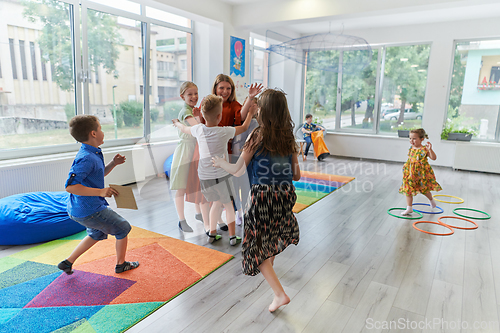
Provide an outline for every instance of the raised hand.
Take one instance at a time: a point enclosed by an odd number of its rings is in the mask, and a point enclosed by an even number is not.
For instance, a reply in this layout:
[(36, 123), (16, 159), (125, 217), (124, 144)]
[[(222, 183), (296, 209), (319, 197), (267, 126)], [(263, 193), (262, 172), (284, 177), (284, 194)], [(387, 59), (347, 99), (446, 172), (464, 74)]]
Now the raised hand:
[(426, 146), (427, 150), (430, 150), (428, 151), (432, 150), (432, 146), (431, 142), (427, 141)]
[(264, 86), (262, 84), (252, 83), (249, 89), (249, 93), (248, 95), (250, 99), (252, 99), (259, 94), (263, 90)]
[(196, 117), (201, 117), (201, 109), (198, 107), (194, 107), (193, 110), (193, 116)]
[(102, 197), (109, 197), (114, 196), (112, 195), (118, 196), (118, 192), (116, 190), (109, 187), (103, 189), (102, 190), (101, 188), (99, 196)]
[(126, 157), (122, 155), (118, 154), (116, 154), (113, 159), (113, 161), (115, 165), (119, 165), (125, 163), (126, 159)]

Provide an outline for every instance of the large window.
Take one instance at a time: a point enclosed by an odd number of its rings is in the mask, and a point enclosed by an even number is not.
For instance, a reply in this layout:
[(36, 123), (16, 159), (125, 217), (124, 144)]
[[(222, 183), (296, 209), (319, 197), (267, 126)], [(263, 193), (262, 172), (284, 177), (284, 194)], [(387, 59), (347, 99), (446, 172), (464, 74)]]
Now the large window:
[[(315, 67), (306, 67), (304, 115), (309, 114), (313, 114), (313, 123), (320, 123), (327, 129), (331, 130), (335, 129), (336, 125), (337, 95), (338, 73), (314, 68)], [(308, 63), (324, 61), (336, 63), (340, 61), (340, 51), (316, 51), (308, 53), (307, 58)]]
[(380, 132), (391, 133), (398, 129), (404, 128), (421, 127), (422, 122), (428, 63), (430, 52), (430, 45), (418, 45), (387, 47), (385, 56), (383, 86), (381, 101)]
[(251, 83), (258, 83), (262, 84), (267, 87), (268, 85), (268, 57), (269, 53), (263, 50), (258, 49), (254, 49), (252, 54)]
[[(36, 2), (0, 1), (2, 8), (9, 7), (10, 12), (16, 12), (20, 15), (4, 15), (5, 20), (0, 22), (8, 33), (8, 40), (2, 41), (9, 44), (11, 64), (5, 64), (8, 69), (0, 80), (0, 86), (4, 91), (0, 95), (0, 149), (12, 149), (73, 143), (74, 139), (69, 135), (67, 120), (74, 115), (75, 105), (73, 59), (71, 47), (70, 10), (71, 6), (63, 2), (53, 0), (42, 6)], [(47, 63), (55, 67), (55, 76), (42, 70)], [(9, 52), (4, 47), (1, 52)], [(41, 76), (44, 81), (37, 79)], [(7, 154), (1, 152), (2, 157)], [(44, 23), (50, 21), (50, 25)]]
[(444, 132), (467, 131), (474, 131), (474, 138), (486, 141), (499, 141), (500, 82), (500, 40), (479, 40), (475, 41), (464, 41), (456, 42), (453, 69), (450, 88), (448, 109)]
[(255, 37), (251, 37), (250, 42), (250, 83), (259, 83), (266, 87), (268, 86), (268, 73), (269, 51), (266, 50), (267, 44), (264, 40)]
[(171, 119), (177, 118), (180, 110), (184, 103), (180, 97), (180, 87), (183, 82), (192, 80), (192, 68), (191, 64), (192, 56), (192, 37), (191, 33), (167, 28), (163, 26), (151, 24), (151, 50), (152, 58), (151, 75), (153, 84), (152, 91), (154, 95), (150, 100), (151, 138), (155, 139), (176, 136), (178, 131), (172, 124)]
[(6, 52), (0, 58), (4, 60), (0, 84), (0, 159), (33, 155), (75, 149), (75, 146), (60, 146), (75, 143), (68, 130), (68, 122), (75, 114), (94, 114), (100, 118), (107, 145), (131, 144), (143, 138), (177, 138), (177, 133), (170, 121), (172, 111), (166, 103), (176, 102), (175, 107), (179, 109), (179, 87), (184, 81), (192, 80), (192, 29), (190, 20), (149, 6), (142, 6), (136, 2), (112, 0), (101, 1), (79, 0), (79, 6), (73, 1), (57, 0), (14, 1), (0, 0), (0, 8), (16, 15), (9, 15), (0, 24), (0, 29), (6, 32), (3, 43), (8, 47), (0, 48), (0, 52)]
[[(357, 129), (373, 129), (374, 119), (374, 113), (376, 85), (378, 50), (374, 50), (371, 62), (361, 71), (353, 73), (347, 73), (342, 75), (342, 83), (341, 96), (342, 94), (340, 128)], [(343, 51), (343, 63), (350, 63), (357, 58), (362, 57), (364, 50)]]
[[(142, 68), (138, 66), (135, 60), (137, 55), (142, 53), (141, 39), (142, 34), (141, 23), (142, 22), (93, 10), (87, 10), (88, 67), (90, 71), (90, 78), (97, 78), (89, 81), (90, 114), (96, 115), (100, 120), (103, 131), (105, 135), (105, 140), (143, 137), (144, 133), (143, 119), (144, 109), (144, 99), (140, 89), (144, 84)], [(97, 80), (99, 76), (103, 76), (102, 80)]]
[[(320, 69), (316, 66), (306, 66), (303, 115), (312, 114), (314, 118), (314, 122), (322, 124), (327, 130), (339, 130), (370, 133), (381, 133), (395, 135), (397, 130), (421, 125), (425, 92), (430, 45), (419, 45), (380, 47), (373, 48), (371, 60), (359, 71), (347, 71), (341, 75), (338, 73)], [(337, 69), (360, 58), (360, 54), (367, 51), (354, 49), (349, 51), (335, 50), (327, 50), (308, 52), (306, 65), (322, 63), (338, 63)]]

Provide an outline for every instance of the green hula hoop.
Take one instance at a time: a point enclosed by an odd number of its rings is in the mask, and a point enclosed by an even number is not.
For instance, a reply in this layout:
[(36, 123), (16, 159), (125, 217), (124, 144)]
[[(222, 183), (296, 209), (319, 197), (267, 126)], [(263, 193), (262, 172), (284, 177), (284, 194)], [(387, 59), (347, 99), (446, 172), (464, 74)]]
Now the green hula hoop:
[[(459, 216), (471, 219), (484, 220), (490, 219), (492, 217), (487, 213), (485, 212), (480, 210), (469, 208), (455, 208), (453, 211), (453, 213)], [(484, 214), (487, 217), (473, 217), (461, 214), (456, 212), (458, 210), (465, 210), (477, 212)]]
[(392, 210), (400, 209), (404, 210), (406, 208), (401, 208), (395, 207), (397, 208), (391, 208), (387, 210), (387, 213), (392, 216), (397, 218), (406, 219), (410, 219), (410, 220), (423, 218), (423, 214), (419, 212), (414, 210), (413, 212), (417, 213), (420, 215), (417, 217), (409, 217), (405, 216), (397, 215), (391, 213)]

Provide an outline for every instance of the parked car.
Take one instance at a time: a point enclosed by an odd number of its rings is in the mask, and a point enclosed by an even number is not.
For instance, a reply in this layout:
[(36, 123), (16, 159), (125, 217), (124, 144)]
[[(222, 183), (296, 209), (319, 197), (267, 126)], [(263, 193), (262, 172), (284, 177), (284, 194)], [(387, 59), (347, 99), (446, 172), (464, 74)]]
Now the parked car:
[[(404, 120), (409, 120), (422, 119), (422, 113), (416, 112), (412, 109), (410, 108), (406, 108), (404, 114)], [(393, 113), (389, 113), (384, 116), (383, 117), (384, 120), (399, 120), (400, 110), (397, 110), (399, 111)]]
[(394, 113), (399, 111), (399, 109), (395, 108), (392, 108), (388, 109), (383, 109), (381, 112), (381, 117), (386, 117), (384, 116), (390, 113)]

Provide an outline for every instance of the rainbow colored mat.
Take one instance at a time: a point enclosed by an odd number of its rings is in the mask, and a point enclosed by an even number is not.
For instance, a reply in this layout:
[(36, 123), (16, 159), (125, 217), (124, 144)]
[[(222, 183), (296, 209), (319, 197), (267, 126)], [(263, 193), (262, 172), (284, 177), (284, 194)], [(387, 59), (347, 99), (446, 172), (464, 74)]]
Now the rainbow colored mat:
[(98, 243), (77, 260), (74, 266), (74, 272), (71, 276), (63, 273), (57, 268), (57, 264), (69, 255), (86, 233), (82, 232), (71, 236), (46, 243), (0, 259), (0, 332), (122, 332), (139, 321), (231, 259), (231, 255), (148, 231), (134, 226), (129, 236), (127, 260), (140, 261), (140, 265), (137, 269), (119, 274), (113, 273), (116, 261), (114, 236)]
[(293, 212), (297, 213), (301, 211), (344, 185), (355, 179), (354, 177), (350, 177), (327, 174), (305, 171), (301, 171), (301, 177), (299, 181), (295, 181), (293, 182), (296, 189), (297, 199), (296, 203), (293, 209)]

